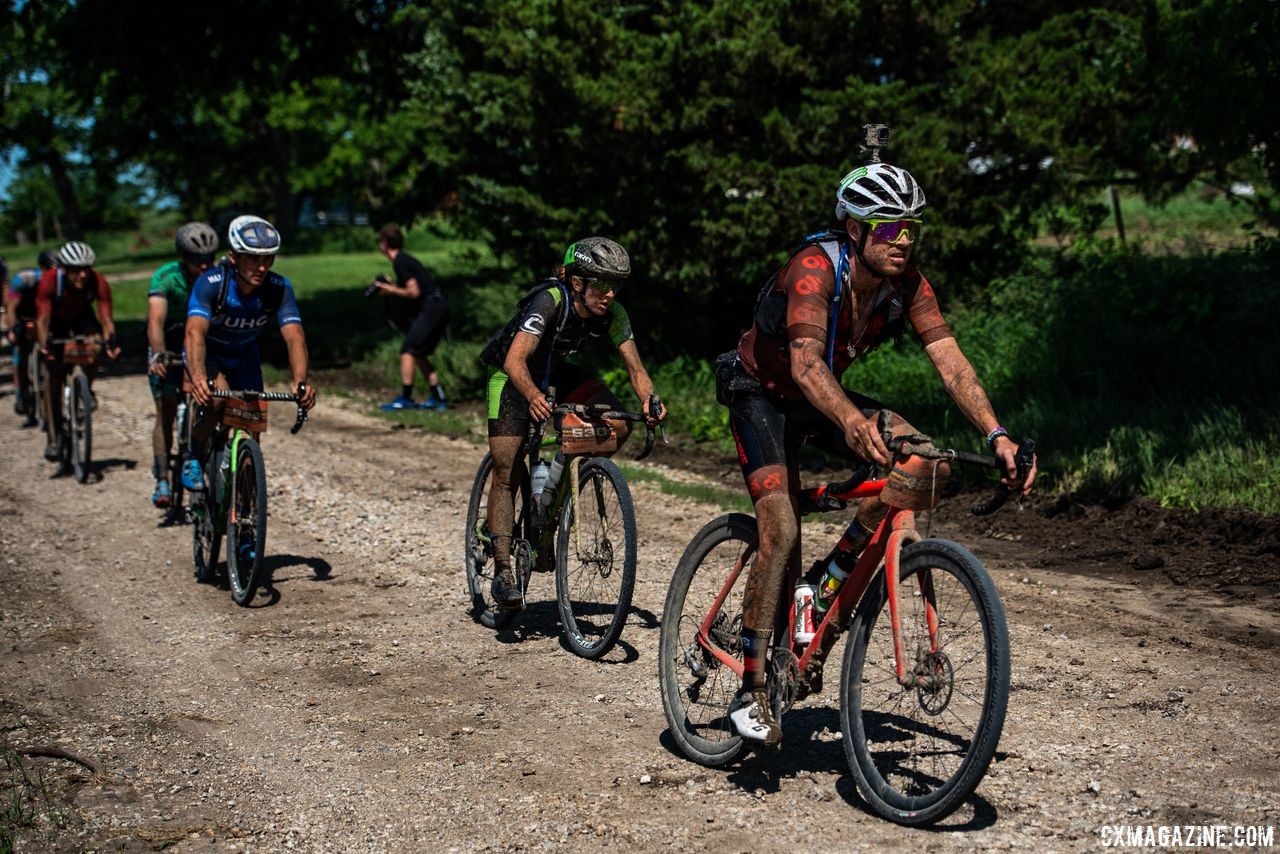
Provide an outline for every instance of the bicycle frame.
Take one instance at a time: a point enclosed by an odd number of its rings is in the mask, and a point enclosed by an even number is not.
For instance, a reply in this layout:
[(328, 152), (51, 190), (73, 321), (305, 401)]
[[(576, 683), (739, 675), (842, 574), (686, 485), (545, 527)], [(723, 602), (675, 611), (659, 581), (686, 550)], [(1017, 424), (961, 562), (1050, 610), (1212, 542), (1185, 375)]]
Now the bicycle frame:
[[(839, 629), (833, 625), (837, 614), (850, 614), (876, 577), (883, 562), (894, 642), (895, 670), (898, 682), (905, 687), (917, 685), (916, 677), (908, 672), (901, 630), (898, 593), (899, 581), (899, 555), (904, 544), (922, 539), (914, 527), (914, 513), (909, 510), (890, 508), (835, 597), (804, 651), (797, 658), (799, 671), (803, 672), (826, 632)], [(743, 662), (711, 641), (710, 628), (741, 573), (747, 568), (755, 554), (753, 548), (740, 556), (699, 628), (697, 640), (700, 646), (741, 678), (744, 674)], [(924, 573), (920, 573), (921, 592), (925, 599), (930, 652), (935, 652), (941, 647), (940, 628), (931, 581)], [(835, 499), (843, 501), (878, 496), (888, 481), (881, 479), (862, 483), (847, 492), (830, 495)], [(789, 646), (794, 649), (794, 611), (788, 606), (789, 617), (787, 623)], [(798, 574), (793, 571), (788, 573), (787, 591), (793, 588)], [(784, 602), (789, 603), (791, 597), (784, 597)]]

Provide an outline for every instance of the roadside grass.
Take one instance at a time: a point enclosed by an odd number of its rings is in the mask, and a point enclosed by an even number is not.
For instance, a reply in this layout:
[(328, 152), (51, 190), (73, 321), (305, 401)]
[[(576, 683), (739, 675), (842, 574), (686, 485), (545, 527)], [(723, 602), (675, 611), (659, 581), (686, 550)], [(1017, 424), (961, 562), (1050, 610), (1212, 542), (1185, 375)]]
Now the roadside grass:
[[(1017, 435), (1037, 438), (1043, 488), (1111, 502), (1139, 493), (1176, 507), (1238, 506), (1262, 513), (1280, 513), (1280, 439), (1274, 426), (1280, 413), (1280, 339), (1269, 326), (1280, 297), (1280, 252), (1264, 241), (1243, 249), (1167, 254), (1131, 238), (1128, 250), (1104, 241), (1061, 252), (1032, 249), (1019, 273), (990, 282), (964, 305), (949, 300), (945, 281), (935, 283), (949, 322), (1005, 425)], [(486, 369), (477, 357), (489, 335), (506, 321), (529, 273), (502, 264), (480, 243), (460, 239), (438, 223), (410, 232), (409, 246), (439, 278), (451, 304), (450, 328), (433, 357), (454, 410), (386, 416), (436, 432), (483, 435), (483, 413), (464, 408), (484, 399)], [(373, 250), (281, 256), (276, 268), (295, 282), (315, 367), (386, 400), (399, 388), (399, 335), (387, 326), (385, 300), (360, 297), (375, 272), (389, 272), (389, 262)], [(946, 446), (982, 451), (981, 438), (949, 398), (931, 364), (912, 339), (860, 356), (844, 383), (904, 414), (920, 430)], [(648, 367), (670, 412), (669, 429), (707, 454), (726, 456), (734, 452), (725, 409), (714, 400), (713, 364), (698, 355), (648, 359)], [(1162, 240), (1176, 230), (1241, 232), (1248, 211), (1228, 200), (1187, 195), (1159, 208), (1124, 200), (1129, 233)], [(122, 329), (140, 337), (147, 281), (141, 278), (114, 286)], [(626, 405), (635, 405), (625, 372), (614, 357), (590, 361)], [(708, 323), (708, 334), (732, 347), (746, 317)], [(263, 347), (265, 359), (284, 366), (283, 348), (266, 337)], [(357, 245), (358, 230), (330, 242)], [(414, 396), (426, 395), (419, 377)]]
[[(5, 742), (0, 742), (0, 756), (4, 764), (4, 771), (0, 781), (0, 854), (5, 854), (17, 850), (27, 832), (41, 833), (64, 827), (68, 819), (67, 813), (53, 802), (40, 769), (30, 769), (21, 756)], [(29, 844), (32, 840), (24, 840)]]

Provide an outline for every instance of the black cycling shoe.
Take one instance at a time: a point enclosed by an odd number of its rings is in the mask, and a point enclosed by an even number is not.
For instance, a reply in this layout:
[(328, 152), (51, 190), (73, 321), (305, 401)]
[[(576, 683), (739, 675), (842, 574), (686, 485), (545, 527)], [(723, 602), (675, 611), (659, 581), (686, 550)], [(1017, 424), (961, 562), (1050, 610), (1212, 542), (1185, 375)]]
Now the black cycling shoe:
[(523, 596), (515, 581), (513, 569), (508, 568), (499, 568), (491, 584), (491, 595), (500, 609), (509, 610), (519, 610), (523, 604)]

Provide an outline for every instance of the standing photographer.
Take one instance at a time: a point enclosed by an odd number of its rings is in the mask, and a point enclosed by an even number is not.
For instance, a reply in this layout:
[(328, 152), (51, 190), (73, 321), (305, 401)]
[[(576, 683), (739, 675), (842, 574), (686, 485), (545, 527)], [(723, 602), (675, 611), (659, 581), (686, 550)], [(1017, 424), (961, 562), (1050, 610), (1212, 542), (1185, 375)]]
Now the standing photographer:
[[(393, 297), (412, 300), (418, 311), (406, 335), (400, 351), (401, 395), (380, 407), (385, 411), (420, 409), (441, 411), (447, 408), (445, 396), (439, 381), (439, 377), (430, 359), (443, 334), (448, 314), (448, 307), (442, 290), (432, 279), (424, 266), (414, 257), (403, 251), (404, 237), (398, 226), (389, 223), (379, 231), (378, 247), (392, 262), (396, 283), (377, 280), (371, 286)], [(422, 372), (429, 388), (429, 397), (420, 403), (415, 402), (412, 395), (414, 380), (415, 364)]]

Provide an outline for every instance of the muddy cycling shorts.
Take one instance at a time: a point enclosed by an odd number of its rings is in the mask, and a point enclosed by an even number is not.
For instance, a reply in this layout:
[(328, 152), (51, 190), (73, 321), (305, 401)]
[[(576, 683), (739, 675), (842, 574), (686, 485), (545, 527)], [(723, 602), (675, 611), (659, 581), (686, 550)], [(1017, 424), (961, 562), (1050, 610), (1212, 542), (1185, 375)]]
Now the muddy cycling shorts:
[[(800, 447), (807, 444), (839, 459), (860, 463), (865, 462), (850, 449), (840, 428), (807, 400), (792, 400), (762, 392), (736, 392), (729, 406), (731, 426), (743, 475), (753, 499), (776, 493), (798, 494), (801, 487), (799, 472)], [(846, 396), (865, 416), (874, 417), (885, 407), (873, 399), (845, 389)], [(785, 466), (785, 479), (776, 469), (780, 466)], [(772, 467), (771, 472), (760, 471)]]
[[(529, 403), (510, 381), (506, 373), (495, 368), (491, 368), (487, 390), (488, 420), (488, 436), (526, 436), (531, 419), (528, 411)], [(551, 371), (549, 386), (555, 388), (557, 403), (577, 403), (606, 402), (619, 409), (622, 405), (597, 376), (575, 365), (564, 364)]]

